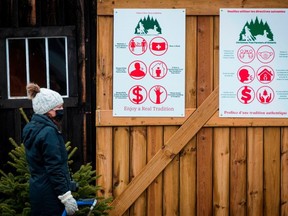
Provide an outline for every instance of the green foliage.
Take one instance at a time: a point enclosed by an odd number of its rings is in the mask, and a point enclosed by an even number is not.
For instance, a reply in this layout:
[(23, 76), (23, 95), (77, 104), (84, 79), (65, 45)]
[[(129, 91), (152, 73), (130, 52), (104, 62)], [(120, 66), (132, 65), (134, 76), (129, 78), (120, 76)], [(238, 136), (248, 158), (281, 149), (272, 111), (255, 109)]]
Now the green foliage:
[[(29, 182), (30, 174), (29, 172), (25, 154), (25, 148), (23, 144), (18, 145), (11, 137), (9, 140), (14, 147), (9, 153), (9, 157), (13, 160), (6, 162), (15, 169), (13, 172), (6, 173), (0, 169), (0, 216), (26, 216), (30, 215), (29, 192)], [(96, 179), (100, 177), (92, 167), (90, 163), (83, 165), (74, 173), (72, 173), (73, 178), (79, 185), (78, 191), (72, 193), (77, 200), (79, 199), (96, 198), (97, 200), (97, 204), (90, 215), (108, 215), (108, 211), (112, 208), (108, 205), (112, 202), (112, 198), (106, 198), (97, 196), (98, 192), (102, 187), (98, 185), (95, 185)], [(66, 142), (66, 148), (69, 154), (69, 164), (74, 163), (71, 159), (77, 148), (71, 148), (70, 142)], [(80, 216), (88, 214), (89, 206), (87, 207), (80, 207), (80, 210), (74, 215)]]

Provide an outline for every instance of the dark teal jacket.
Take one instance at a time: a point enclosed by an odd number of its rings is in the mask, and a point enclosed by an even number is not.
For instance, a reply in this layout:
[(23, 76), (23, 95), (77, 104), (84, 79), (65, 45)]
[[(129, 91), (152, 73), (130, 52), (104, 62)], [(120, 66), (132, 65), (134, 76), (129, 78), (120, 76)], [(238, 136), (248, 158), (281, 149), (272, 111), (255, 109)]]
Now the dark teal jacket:
[(56, 125), (45, 115), (34, 114), (30, 122), (23, 128), (23, 142), (25, 146), (26, 156), (28, 163), (31, 176), (30, 179), (30, 199), (32, 215), (60, 215), (64, 208), (59, 199), (58, 196), (63, 194), (70, 190), (70, 177), (68, 165), (68, 158), (64, 140)]

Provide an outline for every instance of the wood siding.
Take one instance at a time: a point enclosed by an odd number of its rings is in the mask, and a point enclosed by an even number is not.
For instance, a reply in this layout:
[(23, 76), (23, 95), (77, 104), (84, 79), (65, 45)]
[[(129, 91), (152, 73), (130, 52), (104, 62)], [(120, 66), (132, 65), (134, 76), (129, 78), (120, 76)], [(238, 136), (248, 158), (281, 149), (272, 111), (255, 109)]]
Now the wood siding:
[[(27, 99), (8, 99), (7, 62), (6, 38), (44, 37), (59, 36), (67, 36), (68, 44), (67, 50), (68, 55), (67, 58), (70, 63), (68, 67), (69, 85), (69, 98), (64, 98), (65, 118), (64, 116), (63, 134), (66, 141), (70, 141), (72, 147), (77, 147), (78, 149), (73, 157), (74, 162), (72, 165), (73, 171), (79, 168), (82, 164), (91, 162), (94, 168), (95, 162), (95, 79), (96, 64), (95, 60), (96, 46), (96, 0), (5, 0), (1, 0), (0, 3), (0, 123), (0, 169), (7, 171), (12, 168), (6, 163), (11, 158), (7, 155), (13, 147), (9, 141), (10, 137), (14, 138), (17, 143), (21, 143), (21, 138), (22, 130), (26, 123), (20, 114), (19, 108), (23, 108), (29, 120), (34, 112), (31, 108), (31, 101)], [(21, 79), (20, 85), (16, 83), (15, 88), (25, 93), (26, 79)], [(15, 61), (15, 68), (19, 71), (25, 71), (20, 63)], [(36, 68), (41, 71), (41, 66)], [(33, 61), (39, 61), (35, 57)]]
[[(288, 8), (288, 1), (265, 0), (260, 2), (255, 0), (248, 1), (232, 0), (228, 1), (178, 0), (155, 1), (151, 0), (142, 1), (134, 0), (97, 0), (97, 38), (96, 115), (96, 168), (98, 173), (103, 176), (97, 181), (103, 188), (101, 195), (114, 197), (113, 208), (109, 215), (190, 215), (236, 215), (263, 216), (288, 215), (288, 150), (288, 119), (268, 119), (218, 118), (219, 52), (219, 8), (237, 7), (252, 8), (256, 7), (275, 8)], [(113, 8), (186, 8), (186, 114), (185, 118), (125, 118), (112, 116), (113, 44)]]

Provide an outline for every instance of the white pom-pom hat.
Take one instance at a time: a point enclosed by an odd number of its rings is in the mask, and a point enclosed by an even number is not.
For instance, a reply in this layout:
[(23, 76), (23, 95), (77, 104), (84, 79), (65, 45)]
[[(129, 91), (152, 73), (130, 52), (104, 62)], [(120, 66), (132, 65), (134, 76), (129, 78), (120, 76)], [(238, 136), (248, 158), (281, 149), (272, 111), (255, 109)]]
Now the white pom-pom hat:
[(44, 88), (40, 88), (40, 90), (32, 100), (32, 104), (33, 110), (36, 114), (44, 114), (48, 112), (58, 106), (64, 103), (62, 96), (57, 92), (50, 89)]

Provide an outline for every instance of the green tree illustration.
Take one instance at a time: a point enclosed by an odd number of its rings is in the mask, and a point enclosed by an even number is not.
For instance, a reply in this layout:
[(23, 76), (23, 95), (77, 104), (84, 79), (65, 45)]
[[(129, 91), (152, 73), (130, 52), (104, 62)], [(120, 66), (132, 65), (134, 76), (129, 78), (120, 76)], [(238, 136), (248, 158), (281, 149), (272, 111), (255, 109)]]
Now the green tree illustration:
[(243, 37), (247, 34), (247, 33), (245, 29), (246, 27), (249, 29), (252, 36), (250, 39), (254, 41), (256, 40), (256, 36), (261, 35), (265, 36), (264, 35), (272, 41), (273, 41), (273, 33), (272, 33), (270, 28), (267, 22), (263, 23), (263, 21), (261, 18), (260, 22), (257, 16), (255, 19), (255, 21), (254, 22), (252, 18), (250, 22), (246, 22), (239, 35), (239, 41), (244, 41), (247, 39)]
[[(158, 21), (158, 20), (153, 18), (148, 15), (148, 16), (143, 18), (143, 19), (141, 18), (137, 24), (134, 31), (135, 34), (144, 34), (142, 33), (147, 34), (149, 30), (150, 29), (154, 29), (160, 34), (162, 34), (162, 30)], [(141, 29), (145, 32), (139, 32), (140, 26), (141, 28), (140, 23), (143, 25), (143, 29)], [(156, 26), (156, 30), (155, 28)]]

